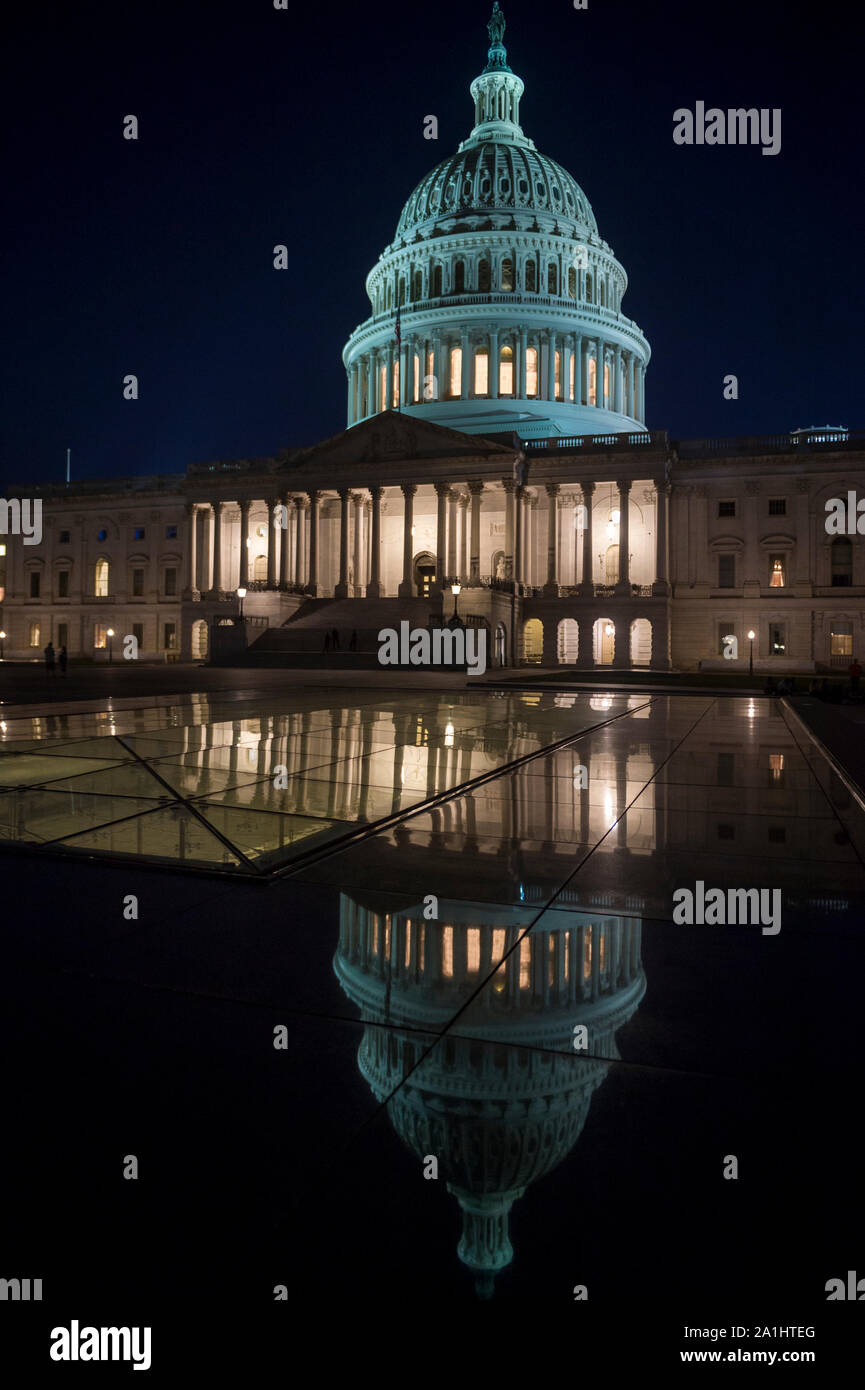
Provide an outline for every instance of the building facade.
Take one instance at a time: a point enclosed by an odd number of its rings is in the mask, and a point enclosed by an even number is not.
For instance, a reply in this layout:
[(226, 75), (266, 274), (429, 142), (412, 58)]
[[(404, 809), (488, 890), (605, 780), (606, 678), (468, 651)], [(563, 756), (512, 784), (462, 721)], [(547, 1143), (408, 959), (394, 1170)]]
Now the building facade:
[(6, 497), (42, 501), (44, 526), (39, 545), (8, 535), (2, 619), (6, 657), (38, 656), (49, 639), (75, 657), (112, 658), (119, 639), (132, 636), (138, 659), (202, 659), (218, 648), (225, 659), (297, 664), (322, 651), (322, 633), (335, 627), (357, 633), (357, 657), (373, 658), (377, 631), (406, 617), (449, 616), (453, 602), (465, 622), (488, 628), (493, 663), (694, 669), (714, 666), (807, 671), (846, 665), (865, 650), (865, 562), (855, 534), (828, 532), (826, 504), (862, 490), (865, 433), (830, 428), (751, 439), (674, 440), (645, 426), (645, 383), (650, 347), (636, 324), (620, 312), (627, 281), (580, 186), (555, 162), (540, 154), (518, 123), (523, 84), (508, 65), (498, 4), (490, 21), (487, 66), (471, 85), (475, 124), (456, 154), (439, 163), (407, 199), (393, 240), (366, 279), (372, 317), (353, 331), (343, 353), (348, 392), (347, 429), (320, 444), (263, 458), (192, 464), (183, 475), (6, 489)]

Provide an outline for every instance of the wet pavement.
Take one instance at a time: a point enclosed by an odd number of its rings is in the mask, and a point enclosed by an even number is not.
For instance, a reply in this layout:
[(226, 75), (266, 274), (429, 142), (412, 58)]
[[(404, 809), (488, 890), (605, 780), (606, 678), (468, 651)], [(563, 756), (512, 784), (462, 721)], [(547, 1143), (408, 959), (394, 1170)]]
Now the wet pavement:
[[(43, 1277), (46, 1301), (74, 1291), (94, 1323), (109, 1317), (119, 1280), (128, 1300), (169, 1322), (185, 1300), (271, 1306), (284, 1285), (295, 1316), (347, 1286), (360, 1307), (557, 1305), (572, 1323), (583, 1300), (597, 1319), (650, 1319), (673, 1357), (685, 1322), (823, 1324), (827, 1281), (865, 1264), (856, 1115), (861, 1087), (865, 828), (858, 798), (777, 700), (609, 693), (359, 692), (354, 708), (310, 692), (224, 703), (218, 694), (173, 706), (70, 716), (64, 726), (6, 720), (0, 757), (7, 892), (2, 990), (12, 1143), (4, 1146), (4, 1190), (16, 1193), (6, 1219), (5, 1266)], [(126, 1156), (139, 1158), (139, 1178), (123, 1179)]]

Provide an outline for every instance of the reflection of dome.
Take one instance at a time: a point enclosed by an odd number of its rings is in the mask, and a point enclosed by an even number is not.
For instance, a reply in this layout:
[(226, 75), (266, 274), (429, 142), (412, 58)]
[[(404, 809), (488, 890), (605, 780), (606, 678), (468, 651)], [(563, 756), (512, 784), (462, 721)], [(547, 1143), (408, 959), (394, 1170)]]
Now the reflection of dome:
[[(359, 1069), (380, 1102), (393, 1095), (387, 1109), (397, 1133), (418, 1156), (436, 1155), (440, 1172), (464, 1213), (458, 1257), (475, 1275), (478, 1294), (489, 1297), (494, 1275), (514, 1257), (507, 1226), (510, 1208), (529, 1185), (564, 1161), (583, 1129), (593, 1094), (616, 1056), (615, 1033), (633, 1014), (646, 988), (639, 955), (640, 923), (578, 912), (563, 914), (561, 930), (525, 932), (526, 920), (521, 910), (439, 900), (440, 921), (427, 921), (419, 904), (398, 912), (378, 910), (374, 894), (341, 898), (341, 931), (334, 969), (346, 994), (359, 1006), (366, 1025), (358, 1054)], [(507, 958), (459, 1020), (456, 1032), (435, 1037), (507, 952)], [(589, 1042), (585, 1056), (573, 1052), (574, 1025), (586, 1024)]]

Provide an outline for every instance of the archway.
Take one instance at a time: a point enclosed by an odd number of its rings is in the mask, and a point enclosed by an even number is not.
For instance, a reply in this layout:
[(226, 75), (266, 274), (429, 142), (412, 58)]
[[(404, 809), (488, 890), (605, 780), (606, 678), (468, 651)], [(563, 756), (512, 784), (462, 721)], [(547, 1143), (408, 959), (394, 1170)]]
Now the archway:
[(557, 656), (560, 664), (575, 664), (579, 654), (579, 624), (574, 618), (565, 618), (559, 622), (557, 633)]
[(525, 621), (523, 625), (523, 661), (527, 664), (541, 664), (543, 653), (543, 625), (540, 619), (534, 618)]
[(503, 550), (496, 550), (491, 557), (491, 578), (502, 580), (506, 578), (505, 565), (505, 556)]
[(432, 594), (434, 585), (436, 581), (436, 557), (426, 550), (415, 557), (413, 564), (413, 579), (416, 593), (418, 597), (429, 598)]
[(632, 666), (645, 667), (651, 667), (652, 641), (651, 622), (645, 618), (639, 618), (631, 621), (630, 632), (630, 660)]
[(262, 582), (267, 579), (267, 555), (260, 554), (255, 557), (253, 567), (253, 577), (254, 581)]
[(504, 624), (498, 622), (495, 632), (495, 665), (502, 667), (507, 665), (507, 636)]
[(208, 625), (205, 620), (201, 619), (194, 622), (192, 628), (192, 658), (202, 660), (207, 658), (209, 647), (209, 634)]
[(609, 585), (614, 585), (618, 582), (619, 574), (619, 547), (618, 543), (613, 543), (607, 547), (605, 555), (605, 583)]
[(610, 619), (600, 618), (593, 624), (593, 657), (596, 665), (612, 665), (615, 651), (615, 626)]

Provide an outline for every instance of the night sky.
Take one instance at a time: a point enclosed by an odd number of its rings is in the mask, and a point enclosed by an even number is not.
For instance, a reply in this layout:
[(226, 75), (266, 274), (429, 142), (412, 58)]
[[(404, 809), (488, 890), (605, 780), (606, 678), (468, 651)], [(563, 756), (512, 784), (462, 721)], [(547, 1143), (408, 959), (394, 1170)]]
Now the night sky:
[[(344, 428), (346, 389), (340, 351), (353, 328), (368, 316), (364, 277), (393, 236), (402, 205), (422, 176), (468, 135), (474, 119), (468, 84), (485, 67), (490, 0), (441, 0), (434, 5), (300, 5), (278, 12), (270, 0), (161, 4), (32, 6), (7, 26), (3, 53), (4, 257), (0, 482), (63, 479), (68, 444), (75, 478), (182, 471), (190, 461), (263, 455), (330, 436)], [(525, 133), (576, 177), (630, 280), (622, 310), (640, 325), (653, 347), (647, 379), (647, 424), (677, 437), (774, 432), (823, 423), (863, 427), (862, 39), (849, 29), (848, 6), (793, 7), (771, 0), (740, 6), (593, 1), (581, 12), (566, 0), (503, 0), (509, 64), (527, 84), (520, 115)], [(706, 106), (782, 108), (782, 152), (765, 157), (758, 146), (681, 147), (672, 143), (673, 110)], [(133, 112), (141, 124), (137, 143), (122, 139), (122, 118)], [(291, 270), (274, 271), (272, 247), (289, 245)], [(140, 400), (122, 400), (125, 374), (139, 376)], [(726, 373), (739, 377), (739, 401), (722, 399)], [(426, 114), (439, 116), (439, 141), (422, 138)]]

